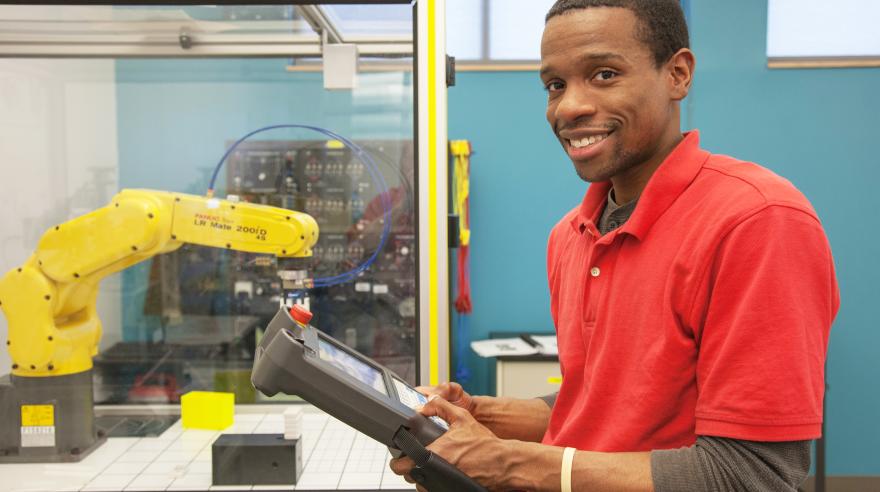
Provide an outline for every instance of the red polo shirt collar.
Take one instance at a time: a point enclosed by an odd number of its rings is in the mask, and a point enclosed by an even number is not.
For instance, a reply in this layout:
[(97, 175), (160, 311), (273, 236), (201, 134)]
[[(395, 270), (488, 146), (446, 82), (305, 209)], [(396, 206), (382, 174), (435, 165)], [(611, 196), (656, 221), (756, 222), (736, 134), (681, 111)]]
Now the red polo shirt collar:
[[(617, 233), (629, 233), (641, 241), (656, 221), (683, 192), (691, 184), (710, 155), (707, 151), (699, 148), (699, 132), (694, 130), (685, 133), (682, 140), (664, 160), (652, 176), (639, 198), (639, 203), (629, 220), (619, 229)], [(590, 185), (578, 213), (570, 223), (577, 233), (587, 232), (596, 237), (600, 236), (596, 223), (602, 211), (612, 185), (608, 180)]]

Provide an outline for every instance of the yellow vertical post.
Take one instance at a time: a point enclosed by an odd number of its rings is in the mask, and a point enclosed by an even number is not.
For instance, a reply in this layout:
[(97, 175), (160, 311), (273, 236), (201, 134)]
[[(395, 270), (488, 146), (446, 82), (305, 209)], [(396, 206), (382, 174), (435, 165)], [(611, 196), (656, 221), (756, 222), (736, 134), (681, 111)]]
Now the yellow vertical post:
[[(437, 185), (437, 129), (436, 118), (429, 117), (428, 123), (429, 195), (429, 253), (430, 269), (432, 280), (430, 284), (429, 303), (430, 320), (429, 329), (429, 343), (430, 347), (429, 358), (429, 380), (431, 385), (439, 384), (439, 336), (438, 319), (439, 309), (438, 305), (439, 283), (438, 255), (440, 254), (439, 247), (437, 211), (438, 200)], [(437, 108), (437, 91), (435, 82), (437, 64), (436, 49), (436, 18), (434, 0), (427, 0), (428, 14), (428, 25), (427, 42), (429, 55), (427, 60), (428, 78), (428, 103), (431, 108)]]
[(419, 219), (423, 227), (420, 233), (420, 317), (420, 334), (423, 345), (420, 349), (420, 383), (435, 385), (449, 378), (449, 317), (447, 228), (447, 163), (445, 25), (445, 0), (419, 0), (417, 5), (418, 13), (419, 115), (419, 189), (421, 193)]

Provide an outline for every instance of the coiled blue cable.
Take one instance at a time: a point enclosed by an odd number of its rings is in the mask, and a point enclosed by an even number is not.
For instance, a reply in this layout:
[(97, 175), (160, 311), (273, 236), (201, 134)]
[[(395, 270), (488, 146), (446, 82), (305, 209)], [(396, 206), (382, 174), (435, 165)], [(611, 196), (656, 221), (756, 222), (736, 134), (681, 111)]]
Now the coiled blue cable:
[(313, 279), (314, 287), (327, 287), (347, 282), (355, 278), (372, 265), (386, 244), (391, 229), (391, 211), (392, 207), (387, 185), (373, 158), (357, 144), (329, 130), (315, 126), (295, 124), (281, 124), (268, 126), (252, 131), (240, 138), (229, 147), (217, 164), (213, 172), (209, 185), (208, 193), (213, 194), (214, 187), (220, 170), (228, 157), (241, 143), (256, 134), (270, 130), (287, 128), (311, 130), (343, 143), (365, 166), (378, 190), (383, 209), (383, 227), (378, 246), (369, 258), (353, 269), (338, 275)]

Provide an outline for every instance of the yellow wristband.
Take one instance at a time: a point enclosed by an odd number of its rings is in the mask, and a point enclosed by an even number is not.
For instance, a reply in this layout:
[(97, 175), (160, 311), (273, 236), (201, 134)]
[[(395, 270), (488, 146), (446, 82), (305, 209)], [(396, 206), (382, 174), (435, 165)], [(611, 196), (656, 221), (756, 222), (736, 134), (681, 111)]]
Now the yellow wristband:
[(563, 453), (561, 471), (561, 492), (571, 492), (572, 466), (575, 452), (575, 448), (570, 447), (566, 447)]

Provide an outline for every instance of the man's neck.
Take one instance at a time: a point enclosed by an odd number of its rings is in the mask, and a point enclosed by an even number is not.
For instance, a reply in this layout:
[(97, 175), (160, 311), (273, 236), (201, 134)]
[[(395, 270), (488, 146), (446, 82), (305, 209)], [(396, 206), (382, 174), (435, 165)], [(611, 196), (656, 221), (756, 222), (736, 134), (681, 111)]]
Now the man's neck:
[(666, 158), (684, 137), (677, 129), (674, 134), (665, 139), (666, 143), (659, 148), (654, 157), (643, 163), (628, 170), (623, 174), (610, 178), (616, 203), (621, 204), (625, 204), (637, 198), (643, 191), (653, 174)]
[(659, 163), (649, 169), (643, 166), (639, 169), (647, 172), (631, 176), (623, 176), (611, 178), (615, 202), (620, 205), (628, 203), (638, 197), (644, 189), (653, 173), (659, 165)]

